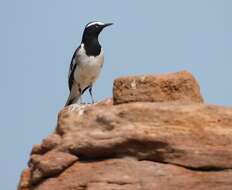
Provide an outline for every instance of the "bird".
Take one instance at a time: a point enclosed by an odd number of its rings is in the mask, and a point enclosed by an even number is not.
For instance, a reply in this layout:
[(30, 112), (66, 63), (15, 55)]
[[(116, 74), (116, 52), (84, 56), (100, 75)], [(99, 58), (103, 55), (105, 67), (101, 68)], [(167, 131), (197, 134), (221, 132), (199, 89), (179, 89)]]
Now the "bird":
[(88, 88), (91, 98), (93, 105), (94, 101), (92, 92), (92, 88), (100, 73), (104, 62), (104, 53), (103, 49), (100, 44), (98, 39), (99, 35), (103, 29), (107, 27), (112, 25), (114, 23), (105, 23), (98, 21), (94, 21), (87, 23), (84, 29), (80, 46), (76, 49), (72, 57), (69, 69), (68, 80), (69, 91), (70, 91), (68, 98), (65, 105), (66, 106), (76, 103), (80, 99), (82, 102), (81, 97)]

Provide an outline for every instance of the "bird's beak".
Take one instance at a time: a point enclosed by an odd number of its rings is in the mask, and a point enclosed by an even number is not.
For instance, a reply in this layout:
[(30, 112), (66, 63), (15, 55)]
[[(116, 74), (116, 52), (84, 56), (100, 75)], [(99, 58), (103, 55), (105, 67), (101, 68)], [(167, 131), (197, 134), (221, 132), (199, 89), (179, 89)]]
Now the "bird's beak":
[(111, 25), (113, 25), (113, 23), (107, 23), (103, 25), (103, 28), (107, 27)]

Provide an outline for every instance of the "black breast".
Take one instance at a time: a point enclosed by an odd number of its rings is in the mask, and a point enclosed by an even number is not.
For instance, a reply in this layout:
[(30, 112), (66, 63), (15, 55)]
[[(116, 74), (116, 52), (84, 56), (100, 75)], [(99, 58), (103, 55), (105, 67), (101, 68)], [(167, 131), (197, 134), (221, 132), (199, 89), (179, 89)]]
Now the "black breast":
[(99, 43), (97, 39), (89, 39), (91, 40), (86, 40), (88, 41), (84, 42), (85, 52), (86, 50), (86, 55), (91, 56), (98, 56), (100, 54), (101, 50), (101, 45)]

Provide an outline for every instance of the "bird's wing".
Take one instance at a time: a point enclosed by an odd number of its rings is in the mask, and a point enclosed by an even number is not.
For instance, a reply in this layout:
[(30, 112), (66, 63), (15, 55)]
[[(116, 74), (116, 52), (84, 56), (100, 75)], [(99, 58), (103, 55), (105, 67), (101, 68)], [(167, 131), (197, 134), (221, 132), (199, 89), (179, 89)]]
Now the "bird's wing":
[(73, 86), (74, 76), (74, 72), (78, 63), (77, 62), (76, 55), (77, 57), (77, 52), (79, 51), (80, 47), (78, 47), (75, 51), (72, 57), (71, 64), (70, 62), (69, 75), (68, 77), (70, 78), (68, 79), (69, 85), (69, 89), (71, 92), (72, 84)]

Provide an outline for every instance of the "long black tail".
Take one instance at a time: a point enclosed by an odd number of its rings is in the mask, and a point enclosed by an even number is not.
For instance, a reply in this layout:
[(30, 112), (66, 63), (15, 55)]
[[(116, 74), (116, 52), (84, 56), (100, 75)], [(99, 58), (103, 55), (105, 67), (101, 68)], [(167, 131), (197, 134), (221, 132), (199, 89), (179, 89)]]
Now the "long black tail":
[(73, 99), (68, 99), (66, 102), (66, 103), (64, 107), (68, 106), (76, 102), (74, 102), (74, 99)]
[(75, 103), (80, 99), (81, 95), (82, 94), (77, 91), (74, 93), (73, 93), (72, 89), (71, 91), (65, 105), (65, 107)]

